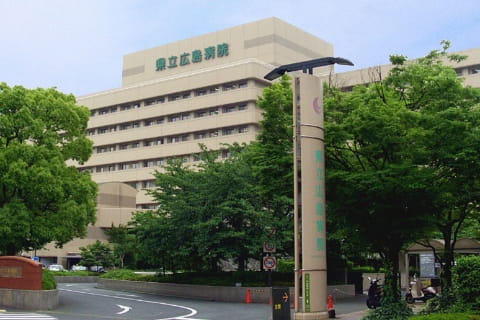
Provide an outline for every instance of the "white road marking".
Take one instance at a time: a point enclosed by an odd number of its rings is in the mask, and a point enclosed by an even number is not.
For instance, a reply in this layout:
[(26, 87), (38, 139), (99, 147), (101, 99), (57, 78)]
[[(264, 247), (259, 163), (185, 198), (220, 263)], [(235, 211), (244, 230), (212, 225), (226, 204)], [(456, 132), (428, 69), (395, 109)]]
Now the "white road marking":
[(117, 304), (118, 307), (122, 309), (123, 310), (117, 313), (118, 314), (123, 314), (130, 311), (132, 308), (133, 307), (125, 306)]
[(189, 307), (172, 304), (162, 302), (152, 301), (140, 299), (136, 299), (129, 297), (124, 297), (116, 295), (111, 295), (88, 292), (66, 289), (58, 289), (61, 291), (65, 291), (75, 293), (91, 295), (117, 299), (119, 299), (147, 303), (155, 304), (174, 307), (187, 310), (191, 313), (185, 315), (165, 318), (157, 319), (155, 320), (209, 320), (205, 319), (191, 318), (191, 317), (197, 314), (197, 310)]
[(2, 313), (4, 312), (0, 313), (0, 319), (5, 320), (56, 320), (58, 319), (47, 315), (38, 314), (30, 313)]

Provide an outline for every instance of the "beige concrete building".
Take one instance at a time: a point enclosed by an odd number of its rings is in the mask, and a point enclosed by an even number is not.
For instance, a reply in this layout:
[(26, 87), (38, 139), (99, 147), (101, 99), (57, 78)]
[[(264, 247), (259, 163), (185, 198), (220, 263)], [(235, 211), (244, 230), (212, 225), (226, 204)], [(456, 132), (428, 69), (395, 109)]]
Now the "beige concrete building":
[[(127, 222), (135, 210), (155, 208), (155, 204), (144, 190), (154, 186), (153, 171), (161, 169), (168, 159), (174, 157), (179, 158), (187, 164), (194, 164), (197, 160), (200, 142), (212, 149), (219, 149), (222, 143), (249, 142), (255, 139), (262, 113), (256, 106), (256, 101), (265, 87), (271, 84), (263, 77), (276, 66), (324, 57), (333, 56), (333, 45), (276, 18), (269, 18), (130, 54), (124, 56), (121, 87), (76, 98), (79, 104), (87, 106), (91, 112), (87, 133), (94, 144), (93, 154), (87, 163), (78, 166), (79, 170), (88, 170), (100, 187), (98, 202), (97, 222), (90, 228), (86, 238), (72, 241), (59, 250), (50, 246), (36, 253), (47, 264), (58, 262), (68, 267), (79, 259), (79, 248), (98, 239), (106, 240), (102, 229)], [(456, 67), (459, 74), (467, 78), (467, 84), (480, 86), (480, 48), (464, 52), (471, 57)], [(333, 79), (338, 86), (347, 88), (357, 84), (370, 82), (370, 68), (335, 75)], [(333, 66), (314, 69), (317, 75), (325, 77), (332, 73)], [(388, 71), (389, 66), (381, 66), (382, 70)], [(354, 61), (356, 57), (343, 57)]]

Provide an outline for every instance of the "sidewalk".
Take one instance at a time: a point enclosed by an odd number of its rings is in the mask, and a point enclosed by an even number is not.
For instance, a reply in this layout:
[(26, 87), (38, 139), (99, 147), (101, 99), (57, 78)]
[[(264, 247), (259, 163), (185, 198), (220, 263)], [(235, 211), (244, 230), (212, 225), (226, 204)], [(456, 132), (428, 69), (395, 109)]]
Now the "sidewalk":
[(348, 313), (337, 315), (336, 314), (336, 319), (349, 320), (360, 320), (367, 314), (369, 310), (367, 309), (365, 310), (364, 310)]

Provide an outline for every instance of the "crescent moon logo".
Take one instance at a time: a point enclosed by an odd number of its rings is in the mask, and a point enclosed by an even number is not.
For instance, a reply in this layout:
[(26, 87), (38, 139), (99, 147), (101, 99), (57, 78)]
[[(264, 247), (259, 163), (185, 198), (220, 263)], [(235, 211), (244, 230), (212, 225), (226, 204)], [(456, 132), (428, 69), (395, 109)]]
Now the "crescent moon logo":
[(318, 99), (320, 98), (316, 97), (313, 101), (313, 102), (312, 106), (314, 111), (316, 112), (314, 113), (320, 114), (321, 112), (321, 107), (319, 105)]

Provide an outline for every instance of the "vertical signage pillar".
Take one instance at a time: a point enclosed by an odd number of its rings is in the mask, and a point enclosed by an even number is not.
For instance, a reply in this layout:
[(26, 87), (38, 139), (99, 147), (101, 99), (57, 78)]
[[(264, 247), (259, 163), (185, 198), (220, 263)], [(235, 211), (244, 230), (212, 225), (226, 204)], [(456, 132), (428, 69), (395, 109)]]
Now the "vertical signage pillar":
[(308, 74), (296, 74), (293, 83), (295, 139), (295, 163), (294, 167), (295, 171), (295, 249), (296, 271), (295, 276), (296, 288), (296, 299), (298, 303), (299, 285), (301, 280), (302, 294), (302, 311), (296, 305), (295, 314), (295, 319), (307, 320), (328, 319), (327, 302), (327, 281), (325, 213), (325, 170), (323, 114), (323, 102), (321, 82), (319, 78)]

